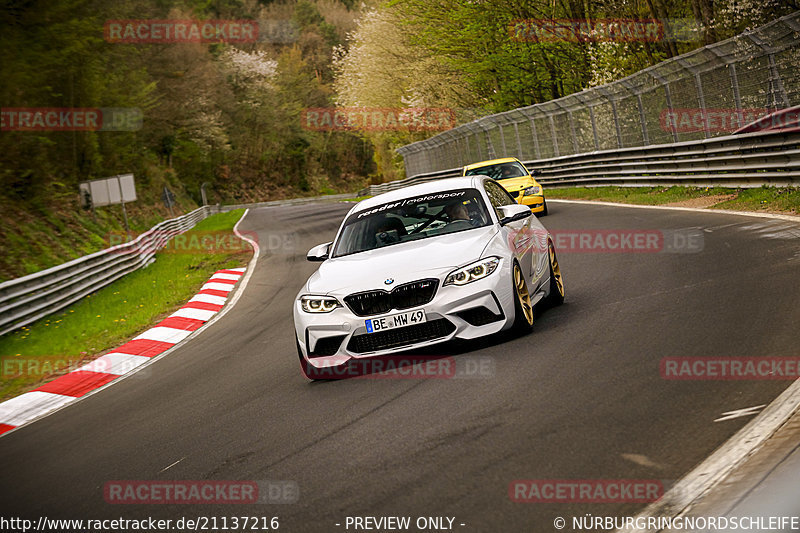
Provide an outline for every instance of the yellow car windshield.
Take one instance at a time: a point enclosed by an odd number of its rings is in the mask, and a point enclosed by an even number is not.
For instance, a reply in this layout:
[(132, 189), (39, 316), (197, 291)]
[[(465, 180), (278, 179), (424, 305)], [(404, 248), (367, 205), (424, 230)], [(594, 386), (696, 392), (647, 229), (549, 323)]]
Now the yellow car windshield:
[(516, 162), (506, 162), (497, 164), (484, 166), (467, 170), (464, 176), (481, 175), (485, 175), (497, 180), (521, 177), (528, 175), (528, 173), (522, 165)]

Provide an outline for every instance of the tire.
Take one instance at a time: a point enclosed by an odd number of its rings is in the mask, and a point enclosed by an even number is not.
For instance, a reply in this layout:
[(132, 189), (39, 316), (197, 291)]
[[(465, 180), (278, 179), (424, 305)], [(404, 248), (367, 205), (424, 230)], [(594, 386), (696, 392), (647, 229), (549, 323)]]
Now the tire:
[(564, 302), (565, 292), (563, 278), (557, 258), (555, 249), (552, 241), (548, 239), (549, 273), (550, 271), (549, 293), (546, 299), (546, 303), (547, 307), (555, 307), (560, 305)]
[(512, 285), (514, 296), (514, 308), (515, 314), (514, 319), (513, 330), (521, 334), (532, 332), (535, 320), (535, 310), (531, 302), (529, 291), (519, 264), (515, 260), (512, 270)]
[(546, 201), (546, 198), (543, 197), (543, 210), (540, 216), (547, 216), (548, 214), (548, 209)]

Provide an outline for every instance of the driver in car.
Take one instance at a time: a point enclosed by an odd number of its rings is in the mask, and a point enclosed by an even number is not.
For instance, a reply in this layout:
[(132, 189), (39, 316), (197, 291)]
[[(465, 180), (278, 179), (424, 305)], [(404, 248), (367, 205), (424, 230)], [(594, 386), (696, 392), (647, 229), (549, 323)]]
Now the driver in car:
[(503, 166), (501, 172), (501, 179), (509, 178), (514, 177), (521, 177), (522, 175), (517, 167), (513, 165), (509, 164)]
[(471, 214), (468, 208), (464, 202), (459, 200), (453, 202), (446, 205), (444, 209), (445, 214), (448, 216), (450, 224), (460, 221), (466, 221), (474, 227), (478, 227), (484, 224), (483, 216), (478, 212)]
[(471, 221), (468, 210), (465, 205), (462, 201), (456, 201), (445, 206), (445, 212), (448, 216), (450, 223), (459, 220)]

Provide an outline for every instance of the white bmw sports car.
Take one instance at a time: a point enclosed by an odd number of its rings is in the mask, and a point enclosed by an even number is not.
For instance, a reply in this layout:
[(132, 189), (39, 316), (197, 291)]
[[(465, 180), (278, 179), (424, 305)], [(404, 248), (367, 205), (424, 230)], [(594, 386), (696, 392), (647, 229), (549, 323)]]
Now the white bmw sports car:
[(299, 292), (293, 310), (298, 353), (305, 376), (314, 378), (318, 370), (337, 368), (353, 359), (390, 354), (455, 339), (472, 339), (515, 327), (523, 333), (533, 328), (535, 306), (541, 302), (555, 306), (564, 301), (564, 285), (551, 236), (526, 206), (518, 204), (499, 184), (484, 176), (469, 176), (410, 186), (362, 201), (349, 211), (333, 242), (313, 247), (306, 258), (322, 263)]

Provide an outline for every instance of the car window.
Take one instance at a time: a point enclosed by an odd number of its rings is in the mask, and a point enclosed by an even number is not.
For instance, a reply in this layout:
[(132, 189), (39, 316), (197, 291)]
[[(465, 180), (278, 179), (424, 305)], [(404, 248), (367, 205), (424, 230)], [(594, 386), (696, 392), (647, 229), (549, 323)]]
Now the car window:
[[(486, 191), (490, 199), (492, 205), (496, 211), (498, 207), (508, 205), (513, 205), (517, 203), (508, 193), (506, 190), (493, 181), (486, 180), (485, 185)], [(500, 217), (498, 212), (498, 219)]]
[(365, 209), (352, 214), (345, 221), (334, 248), (332, 257), (337, 257), (416, 240), (431, 238), (446, 234), (469, 230), (489, 225), (491, 222), (486, 205), (480, 192), (476, 189), (469, 188), (441, 192), (407, 198)]
[(527, 176), (528, 173), (524, 166), (515, 161), (502, 163), (491, 165), (487, 165), (465, 171), (465, 176), (478, 175), (485, 175), (497, 180)]

